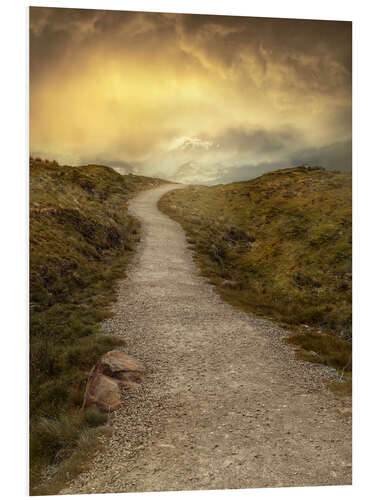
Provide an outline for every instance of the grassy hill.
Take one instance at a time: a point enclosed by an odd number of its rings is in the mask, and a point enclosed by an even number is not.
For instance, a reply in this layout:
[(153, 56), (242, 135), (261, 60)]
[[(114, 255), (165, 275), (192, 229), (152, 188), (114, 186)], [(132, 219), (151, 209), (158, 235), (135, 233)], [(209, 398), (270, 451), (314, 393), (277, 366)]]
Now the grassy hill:
[[(210, 187), (192, 186), (167, 193), (159, 203), (160, 209), (182, 224), (195, 251), (195, 258), (202, 272), (217, 288), (222, 297), (236, 307), (286, 324), (295, 332), (288, 340), (300, 346), (299, 355), (308, 360), (327, 364), (341, 370), (348, 382), (345, 390), (349, 389), (351, 365), (351, 228), (351, 175), (343, 173), (330, 172), (318, 167), (298, 167), (269, 173), (250, 181)], [(225, 288), (224, 280), (232, 281)]]
[(100, 414), (79, 412), (88, 372), (102, 354), (120, 343), (118, 338), (100, 334), (99, 326), (101, 321), (108, 316), (110, 303), (115, 299), (114, 286), (118, 278), (122, 277), (138, 240), (139, 224), (127, 211), (127, 200), (141, 190), (160, 185), (166, 181), (133, 175), (123, 176), (108, 167), (92, 165), (81, 167), (60, 166), (55, 162), (30, 159), (30, 438), (31, 490), (35, 493), (42, 491), (36, 488), (42, 471), (47, 464), (55, 465), (71, 456), (70, 465), (65, 467), (65, 473), (77, 472), (98, 434), (96, 426), (105, 420)]

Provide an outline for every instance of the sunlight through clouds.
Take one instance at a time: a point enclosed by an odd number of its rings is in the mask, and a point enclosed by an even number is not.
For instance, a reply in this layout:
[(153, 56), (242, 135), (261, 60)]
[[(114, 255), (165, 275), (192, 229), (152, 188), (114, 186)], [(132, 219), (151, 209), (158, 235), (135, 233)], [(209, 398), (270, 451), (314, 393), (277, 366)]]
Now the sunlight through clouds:
[(351, 24), (344, 22), (188, 15), (32, 7), (30, 13), (30, 153), (72, 164), (101, 163), (131, 171), (193, 182), (218, 182), (223, 179), (249, 178), (262, 167), (267, 170), (289, 166), (297, 158), (311, 159), (326, 167), (347, 170), (352, 166), (348, 147), (351, 143)]

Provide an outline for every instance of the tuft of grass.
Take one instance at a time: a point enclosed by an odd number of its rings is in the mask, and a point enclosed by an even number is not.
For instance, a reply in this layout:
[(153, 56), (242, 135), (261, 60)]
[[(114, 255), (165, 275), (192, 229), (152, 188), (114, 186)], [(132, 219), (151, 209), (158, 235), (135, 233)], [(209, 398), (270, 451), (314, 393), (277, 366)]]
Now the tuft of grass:
[(84, 421), (91, 427), (95, 427), (100, 425), (104, 425), (107, 421), (108, 420), (108, 416), (104, 413), (99, 410), (95, 407), (93, 407), (85, 409), (84, 416)]
[[(299, 346), (299, 356), (311, 361), (324, 363), (349, 373), (351, 369), (351, 338), (352, 334), (351, 297), (352, 270), (351, 265), (351, 194), (351, 175), (339, 172), (329, 172), (320, 167), (307, 167), (303, 166), (271, 172), (253, 180), (209, 187), (193, 186), (167, 193), (159, 202), (159, 208), (182, 225), (194, 250), (196, 261), (201, 271), (217, 289), (222, 298), (236, 307), (277, 321), (293, 327), (298, 332), (290, 337), (289, 342)], [(224, 289), (219, 286), (225, 279), (237, 282), (235, 289)]]
[(352, 352), (350, 343), (330, 332), (325, 333), (312, 330), (307, 333), (299, 332), (288, 337), (287, 340), (288, 343), (298, 345), (303, 359), (307, 359), (312, 362), (317, 362), (322, 363), (340, 370), (351, 372), (352, 368), (352, 360), (351, 358)]
[(90, 462), (101, 449), (103, 445), (103, 439), (110, 437), (111, 431), (110, 426), (82, 427), (77, 434), (70, 454), (65, 461), (63, 456), (59, 457), (61, 461), (56, 468), (54, 463), (52, 466), (56, 469), (51, 477), (45, 478), (42, 483), (39, 478), (33, 489), (32, 495), (57, 495), (67, 484), (72, 479), (79, 474), (88, 470)]
[(77, 464), (80, 454), (77, 450), (83, 435), (94, 435), (93, 426), (103, 426), (104, 419), (92, 413), (76, 414), (81, 404), (88, 374), (91, 368), (104, 353), (124, 343), (120, 338), (100, 334), (100, 323), (111, 314), (110, 307), (115, 297), (115, 283), (123, 276), (139, 238), (139, 223), (127, 212), (127, 200), (142, 190), (162, 184), (163, 180), (131, 175), (122, 176), (109, 167), (90, 165), (82, 167), (59, 166), (57, 162), (30, 158), (30, 469), (30, 491), (39, 491), (40, 480), (47, 465), (55, 464), (74, 456)]

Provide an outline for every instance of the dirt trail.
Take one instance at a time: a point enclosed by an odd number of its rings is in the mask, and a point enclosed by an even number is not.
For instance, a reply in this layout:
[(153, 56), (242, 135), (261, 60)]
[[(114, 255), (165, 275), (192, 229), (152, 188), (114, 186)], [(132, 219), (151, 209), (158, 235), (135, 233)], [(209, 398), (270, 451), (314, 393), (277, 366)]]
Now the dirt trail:
[(254, 319), (224, 303), (199, 274), (180, 226), (157, 209), (158, 198), (173, 187), (169, 185), (141, 193), (130, 204), (131, 212), (142, 221), (142, 240), (127, 279), (121, 282), (114, 317), (104, 324), (106, 331), (126, 337), (128, 352), (144, 362), (150, 372), (141, 388), (124, 392), (125, 404), (112, 417), (113, 435), (105, 444), (104, 450), (96, 456), (88, 472), (82, 474), (62, 493), (91, 493), (264, 487), (343, 484), (351, 484), (351, 417), (349, 401), (337, 398), (324, 387), (323, 378), (329, 373), (326, 368), (296, 360), (292, 348), (281, 341), (285, 332), (267, 320)]

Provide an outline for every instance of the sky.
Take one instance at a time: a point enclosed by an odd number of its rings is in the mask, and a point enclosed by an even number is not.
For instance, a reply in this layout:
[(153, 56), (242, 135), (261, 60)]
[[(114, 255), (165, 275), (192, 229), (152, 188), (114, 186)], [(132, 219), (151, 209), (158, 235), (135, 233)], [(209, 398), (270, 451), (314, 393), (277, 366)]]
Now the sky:
[(30, 154), (71, 165), (102, 164), (116, 168), (119, 172), (155, 176), (187, 183), (214, 184), (251, 179), (268, 171), (305, 164), (318, 165), (335, 170), (350, 171), (352, 150), (351, 23), (345, 22), (157, 13), (30, 7)]

